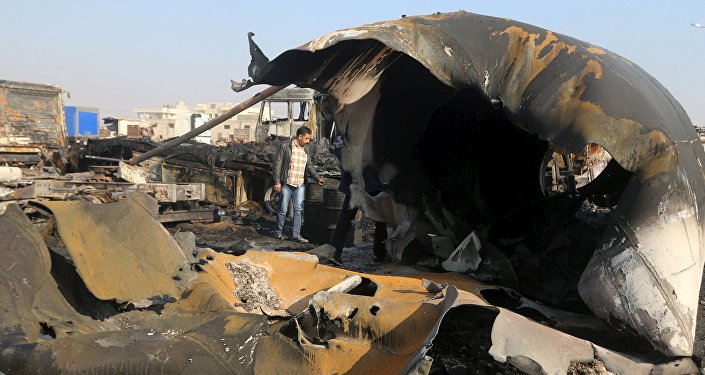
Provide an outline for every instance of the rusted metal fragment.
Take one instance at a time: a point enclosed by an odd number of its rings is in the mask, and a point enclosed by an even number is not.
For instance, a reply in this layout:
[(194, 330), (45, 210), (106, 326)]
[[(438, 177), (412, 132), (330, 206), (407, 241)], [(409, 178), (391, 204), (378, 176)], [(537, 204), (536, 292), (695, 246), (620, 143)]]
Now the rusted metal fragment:
[(96, 205), (80, 201), (68, 201), (42, 202), (55, 216), (59, 233), (71, 256), (81, 277), (90, 291), (99, 299), (129, 302), (139, 306), (148, 306), (155, 303), (162, 304), (167, 301), (179, 299), (195, 277), (189, 266), (188, 260), (174, 239), (155, 219), (157, 212), (157, 201), (145, 194), (138, 192), (120, 202), (101, 205)]
[[(428, 233), (448, 237), (458, 244), (474, 229), (453, 213), (453, 207), (428, 203), (435, 194), (416, 155), (419, 143), (430, 127), (443, 125), (433, 119), (442, 111), (480, 114), (498, 122), (507, 121), (541, 146), (575, 154), (589, 144), (601, 145), (631, 175), (611, 216), (613, 222), (599, 241), (578, 285), (581, 298), (603, 320), (624, 322), (665, 354), (673, 356), (690, 355), (693, 351), (698, 294), (705, 257), (705, 247), (700, 239), (703, 227), (699, 214), (705, 207), (705, 182), (702, 171), (705, 154), (683, 108), (664, 87), (638, 66), (616, 54), (577, 39), (511, 20), (458, 12), (380, 22), (330, 33), (268, 61), (253, 59), (258, 69), (251, 72), (254, 82), (280, 85), (292, 82), (329, 93), (337, 103), (336, 121), (348, 138), (342, 166), (353, 174), (352, 204), (383, 218), (394, 231), (388, 242), (390, 254), (401, 259), (405, 248), (412, 242), (434, 248)], [(379, 207), (364, 192), (363, 169), (375, 168), (393, 199), (392, 206)], [(492, 219), (494, 207), (481, 196), (472, 199), (483, 221)], [(495, 144), (502, 140), (488, 139), (482, 141)], [(467, 121), (468, 128), (477, 117)]]
[(501, 362), (508, 361), (528, 373), (563, 374), (567, 373), (571, 362), (591, 362), (593, 358), (593, 349), (589, 342), (575, 338), (547, 328), (537, 323), (532, 322), (524, 317), (509, 311), (500, 309), (500, 313), (495, 320), (492, 332), (492, 339), (493, 345), (490, 351), (494, 358)]
[(2, 345), (27, 343), (36, 341), (40, 328), (38, 320), (32, 313), (32, 305), (49, 272), (50, 266), (50, 261), (47, 248), (40, 236), (33, 228), (31, 223), (17, 205), (11, 203), (0, 217), (0, 336), (0, 341)]
[[(213, 260), (204, 265), (204, 272), (199, 274), (199, 280), (194, 283), (194, 288), (206, 288), (201, 282), (210, 280), (222, 290), (233, 305), (240, 303), (234, 295), (235, 286), (226, 265), (236, 259), (238, 263), (247, 262), (267, 270), (266, 281), (281, 300), (281, 307), (287, 311), (305, 311), (286, 324), (278, 333), (262, 338), (257, 357), (272, 359), (256, 362), (256, 373), (280, 372), (283, 367), (292, 373), (330, 372), (370, 373), (381, 360), (390, 365), (389, 371), (395, 372), (411, 367), (423, 358), (426, 346), (431, 342), (444, 313), (456, 303), (459, 293), (453, 288), (448, 290), (444, 299), (434, 299), (435, 293), (427, 292), (420, 279), (372, 275), (359, 275), (352, 272), (320, 265), (314, 255), (275, 253), (252, 251), (238, 257), (209, 253)], [(373, 295), (357, 295), (355, 290), (342, 293), (361, 276), (376, 286)], [(467, 301), (483, 301), (461, 291)], [(311, 325), (317, 318), (321, 325), (318, 331)], [(318, 318), (308, 314), (311, 310), (320, 311)], [(321, 343), (320, 337), (330, 338), (325, 345)], [(481, 285), (466, 279), (465, 285)], [(187, 299), (177, 302), (177, 306), (192, 298), (193, 292)], [(301, 333), (295, 327), (299, 324)]]
[(138, 166), (134, 166), (127, 163), (121, 161), (118, 165), (118, 169), (117, 176), (123, 179), (128, 182), (134, 183), (138, 183), (143, 184), (151, 181), (150, 176), (150, 172), (148, 169)]
[(119, 325), (108, 322), (95, 321), (74, 311), (59, 290), (55, 281), (50, 274), (51, 262), (48, 250), (41, 237), (34, 229), (31, 223), (17, 205), (11, 204), (0, 217), (0, 291), (0, 309), (2, 313), (0, 317), (0, 346), (29, 343), (38, 341), (42, 323), (55, 337), (62, 337), (66, 335), (118, 329)]

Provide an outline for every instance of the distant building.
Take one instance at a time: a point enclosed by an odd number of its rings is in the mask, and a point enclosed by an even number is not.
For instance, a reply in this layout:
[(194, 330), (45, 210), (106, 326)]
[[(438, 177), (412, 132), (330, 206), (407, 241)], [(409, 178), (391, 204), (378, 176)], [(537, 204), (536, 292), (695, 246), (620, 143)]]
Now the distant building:
[(150, 124), (148, 121), (133, 118), (113, 117), (107, 117), (103, 119), (104, 126), (110, 131), (110, 136), (123, 136), (138, 137), (140, 133), (139, 128), (148, 128)]
[[(190, 107), (184, 101), (179, 101), (173, 104), (167, 104), (160, 107), (150, 108), (134, 108), (138, 119), (111, 118), (111, 123), (116, 124), (111, 126), (116, 135), (134, 135), (127, 129), (135, 126), (148, 128), (154, 131), (155, 136), (161, 136), (162, 140), (179, 136), (225, 113), (238, 104), (232, 103), (203, 103)], [(259, 115), (259, 105), (248, 109), (199, 136), (197, 140), (203, 142), (210, 140), (213, 144), (219, 141), (229, 142), (230, 141), (249, 142), (254, 140), (255, 129)], [(268, 119), (267, 113), (264, 117)]]
[[(227, 142), (232, 141), (249, 142), (254, 140), (255, 129), (259, 115), (259, 105), (247, 109), (239, 114), (211, 129), (211, 139), (212, 143), (223, 141)], [(193, 106), (193, 113), (202, 115), (201, 117), (209, 121), (223, 114), (233, 108), (237, 104), (231, 103), (204, 103)]]
[(137, 115), (137, 118), (148, 123), (147, 127), (154, 131), (154, 135), (163, 139), (167, 139), (182, 135), (191, 130), (191, 125), (190, 120), (191, 111), (188, 105), (184, 101), (179, 101), (173, 104), (168, 104), (155, 108), (135, 108), (134, 111)]

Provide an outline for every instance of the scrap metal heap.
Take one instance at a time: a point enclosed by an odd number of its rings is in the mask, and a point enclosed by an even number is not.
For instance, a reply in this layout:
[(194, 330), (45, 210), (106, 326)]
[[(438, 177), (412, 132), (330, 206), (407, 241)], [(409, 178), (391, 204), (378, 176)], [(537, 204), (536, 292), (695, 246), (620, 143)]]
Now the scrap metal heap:
[[(245, 143), (231, 142), (224, 146), (218, 147), (194, 141), (188, 141), (167, 151), (161, 156), (173, 162), (178, 161), (189, 162), (206, 166), (235, 170), (241, 169), (261, 171), (266, 174), (271, 173), (271, 164), (276, 148), (277, 142), (283, 140), (269, 140), (267, 141), (257, 141)], [(142, 153), (153, 149), (158, 145), (153, 142), (122, 137), (106, 139), (90, 139), (82, 155), (101, 156), (126, 160), (130, 159), (134, 153)], [(330, 151), (330, 144), (327, 139), (322, 139), (315, 142), (313, 151), (315, 168), (324, 176), (340, 176), (340, 163)]]
[[(202, 201), (223, 207), (236, 206), (248, 200), (264, 204), (271, 209), (267, 191), (273, 184), (271, 180), (271, 165), (278, 142), (282, 139), (244, 143), (231, 142), (225, 146), (219, 147), (194, 141), (187, 141), (165, 152), (159, 156), (151, 158), (139, 167), (131, 167), (123, 162), (119, 164), (119, 169), (132, 170), (139, 174), (144, 174), (143, 182), (160, 183), (202, 183), (206, 186)], [(94, 157), (105, 159), (101, 163), (115, 167), (117, 160), (128, 160), (134, 156), (155, 149), (159, 144), (149, 141), (118, 137), (118, 138), (89, 140), (85, 148), (73, 154), (72, 161), (77, 170), (85, 170), (89, 163), (96, 164)], [(327, 139), (320, 139), (312, 144), (312, 151), (314, 166), (321, 175), (327, 177), (340, 177), (340, 163), (330, 150), (330, 144)]]
[(135, 191), (146, 191), (165, 204), (188, 201), (203, 200), (204, 184), (194, 183), (128, 183), (122, 180), (112, 178), (117, 166), (98, 166), (90, 162), (96, 160), (86, 160), (82, 169), (70, 173), (68, 149), (73, 149), (68, 141), (63, 109), (62, 90), (55, 86), (0, 80), (0, 206), (5, 206), (10, 202), (24, 203), (29, 200), (76, 199), (107, 202), (116, 201)]
[[(107, 373), (193, 374), (272, 373), (376, 373), (382, 365), (386, 373), (429, 373), (433, 360), (428, 354), (432, 341), (449, 346), (462, 328), (464, 350), (482, 361), (474, 364), (491, 373), (518, 373), (517, 368), (528, 372), (565, 373), (581, 364), (603, 366), (621, 373), (687, 373), (695, 368), (690, 358), (669, 361), (657, 356), (648, 360), (666, 362), (654, 365), (641, 359), (628, 358), (615, 351), (559, 331), (504, 308), (490, 305), (492, 299), (512, 299), (525, 311), (533, 311), (567, 332), (587, 333), (608, 343), (620, 336), (594, 318), (554, 310), (535, 304), (501, 287), (482, 284), (465, 275), (453, 273), (424, 273), (408, 268), (399, 269), (408, 276), (369, 275), (321, 265), (316, 256), (300, 253), (249, 251), (239, 257), (196, 247), (192, 234), (185, 231), (172, 237), (156, 219), (158, 201), (139, 191), (117, 203), (97, 204), (81, 201), (37, 202), (37, 207), (53, 217), (56, 229), (39, 233), (16, 204), (9, 204), (0, 217), (0, 267), (7, 272), (0, 273), (0, 371), (9, 374)], [(433, 349), (433, 356), (441, 360), (450, 353)], [(490, 355), (499, 361), (511, 363), (514, 367), (492, 362)]]
[[(238, 257), (195, 246), (191, 235), (179, 233), (173, 239), (157, 221), (157, 202), (140, 191), (117, 203), (39, 202), (32, 206), (55, 222), (40, 235), (16, 204), (8, 204), (0, 220), (0, 371), (8, 374), (103, 373), (444, 373), (474, 366), (488, 373), (577, 374), (581, 366), (622, 374), (694, 374), (695, 321), (704, 257), (700, 216), (705, 200), (705, 153), (684, 111), (664, 88), (637, 66), (609, 51), (536, 27), (509, 20), (458, 12), (382, 22), (331, 33), (269, 61), (255, 45), (250, 73), (255, 83), (294, 84), (328, 93), (336, 109), (336, 121), (347, 140), (342, 167), (353, 174), (352, 203), (389, 227), (388, 253), (403, 262), (452, 272), (437, 273), (395, 264), (389, 272), (404, 276), (364, 274), (320, 265), (314, 255), (250, 250)], [(599, 145), (610, 154), (606, 166), (578, 186), (572, 157)], [(363, 170), (376, 170), (387, 191), (374, 197), (364, 192)], [(562, 154), (567, 178), (557, 173), (558, 157)], [(546, 189), (560, 180), (566, 180), (565, 189)], [(206, 161), (219, 165), (216, 153)]]

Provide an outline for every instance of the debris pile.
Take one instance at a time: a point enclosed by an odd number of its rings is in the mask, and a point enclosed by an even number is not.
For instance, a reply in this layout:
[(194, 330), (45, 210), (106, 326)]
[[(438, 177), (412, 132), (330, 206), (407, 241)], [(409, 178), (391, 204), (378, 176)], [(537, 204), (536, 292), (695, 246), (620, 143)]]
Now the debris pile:
[(281, 305), (281, 301), (277, 296), (270, 285), (266, 269), (252, 264), (246, 261), (241, 262), (232, 262), (226, 264), (227, 269), (232, 273), (232, 277), (236, 287), (234, 294), (241, 302), (235, 305), (244, 307), (245, 310), (250, 311), (257, 309), (263, 306), (278, 310)]
[[(606, 341), (598, 345), (559, 330), (599, 339), (610, 336), (608, 328), (587, 317), (553, 312), (525, 300), (517, 304), (519, 312), (532, 305), (531, 319), (488, 303), (505, 289), (482, 284), (467, 276), (453, 273), (424, 273), (397, 265), (398, 276), (365, 274), (319, 265), (316, 256), (300, 253), (272, 252), (250, 249), (235, 256), (195, 246), (196, 237), (177, 232), (178, 244), (156, 220), (156, 200), (140, 192), (118, 203), (56, 202), (45, 205), (57, 223), (57, 231), (67, 250), (63, 256), (48, 248), (25, 214), (13, 203), (0, 217), (0, 267), (8, 272), (0, 273), (1, 303), (7, 309), (0, 317), (0, 371), (9, 374), (21, 373), (54, 374), (68, 371), (89, 372), (101, 369), (119, 372), (131, 363), (142, 363), (145, 371), (218, 373), (275, 373), (284, 368), (291, 372), (366, 373), (378, 371), (381, 362), (389, 373), (431, 372), (433, 355), (445, 369), (456, 370), (481, 360), (481, 367), (509, 375), (532, 368), (551, 373), (565, 373), (573, 363), (591, 363), (595, 347), (608, 370), (641, 369), (633, 373), (693, 368), (692, 362), (659, 358), (659, 366), (649, 363), (654, 357)], [(94, 302), (76, 304), (75, 293), (86, 293)], [(484, 319), (468, 319), (468, 309), (487, 313)], [(630, 351), (627, 357), (602, 344)], [(427, 352), (434, 339), (440, 342), (436, 351)], [(528, 345), (520, 344), (529, 336), (533, 341)], [(65, 277), (75, 271), (75, 278)]]

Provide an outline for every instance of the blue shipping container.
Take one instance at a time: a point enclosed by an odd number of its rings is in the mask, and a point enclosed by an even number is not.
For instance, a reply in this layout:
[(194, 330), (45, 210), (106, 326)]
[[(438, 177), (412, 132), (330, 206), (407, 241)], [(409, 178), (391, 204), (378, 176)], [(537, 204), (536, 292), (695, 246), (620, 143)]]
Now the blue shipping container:
[(98, 136), (99, 132), (99, 112), (97, 108), (91, 108), (71, 106), (65, 106), (64, 108), (67, 131), (67, 136)]

